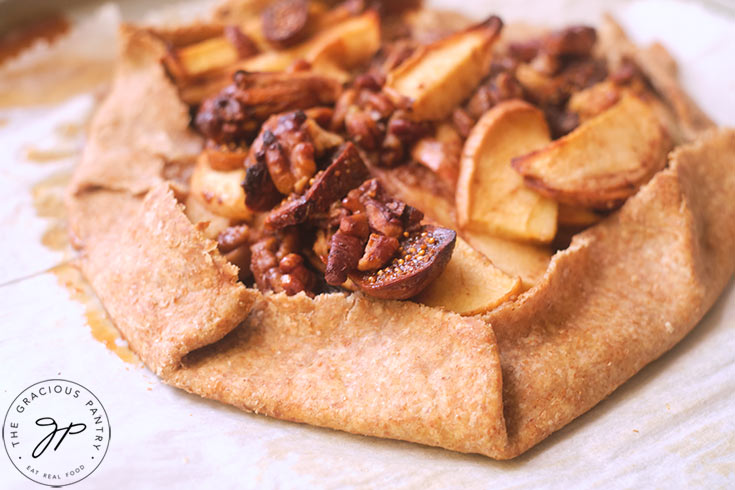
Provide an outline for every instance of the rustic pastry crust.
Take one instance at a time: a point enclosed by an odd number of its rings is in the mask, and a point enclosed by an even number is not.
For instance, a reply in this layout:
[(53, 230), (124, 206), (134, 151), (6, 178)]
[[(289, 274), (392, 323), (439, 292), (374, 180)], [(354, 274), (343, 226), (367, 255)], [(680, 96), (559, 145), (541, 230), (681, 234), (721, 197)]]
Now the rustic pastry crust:
[(361, 295), (328, 294), (316, 297), (263, 294), (237, 283), (237, 272), (184, 214), (165, 178), (166, 162), (187, 159), (198, 152), (200, 143), (187, 128), (188, 114), (157, 61), (163, 45), (148, 32), (124, 28), (122, 58), (114, 88), (93, 121), (84, 157), (70, 188), (71, 231), (81, 250), (79, 264), (127, 341), (147, 365), (169, 384), (258, 413), (361, 434), (400, 439), (503, 459), (515, 457), (596, 404), (645, 365), (673, 346), (699, 321), (732, 276), (735, 262), (730, 246), (735, 240), (735, 130), (712, 131), (672, 154), (670, 164), (611, 217), (575, 237), (570, 248), (556, 255), (541, 282), (518, 298), (481, 317), (465, 317), (409, 302), (372, 300)]
[(90, 135), (82, 161), (75, 171), (71, 185), (78, 190), (98, 188), (125, 190), (134, 194), (144, 193), (154, 185), (162, 181), (166, 162), (197, 154), (202, 148), (201, 138), (188, 128), (188, 108), (179, 98), (177, 90), (166, 77), (162, 65), (158, 62), (165, 52), (165, 45), (149, 33), (130, 26), (122, 26), (120, 33), (123, 40), (114, 83), (109, 94), (93, 118)]
[[(90, 191), (72, 199), (70, 209), (72, 232), (85, 251), (80, 260), (81, 269), (132, 348), (151, 370), (161, 375), (178, 368), (183, 355), (219, 340), (244, 320), (258, 293), (239, 284), (237, 269), (216, 251), (216, 244), (205, 238), (186, 218), (167, 183), (156, 184), (142, 200), (124, 192)], [(99, 216), (115, 217), (100, 227)]]

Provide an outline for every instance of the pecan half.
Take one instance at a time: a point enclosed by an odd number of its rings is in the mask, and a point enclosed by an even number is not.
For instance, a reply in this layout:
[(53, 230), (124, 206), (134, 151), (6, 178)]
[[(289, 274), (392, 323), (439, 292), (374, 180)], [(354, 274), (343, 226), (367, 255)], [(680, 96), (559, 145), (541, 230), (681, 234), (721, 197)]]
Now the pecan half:
[[(302, 193), (317, 170), (317, 162), (326, 152), (342, 143), (342, 138), (323, 129), (302, 111), (298, 110), (270, 117), (263, 126), (260, 134), (253, 143), (245, 163), (248, 170), (243, 185), (246, 191), (246, 204), (254, 210), (265, 211), (274, 207), (284, 196), (293, 192)], [(263, 168), (267, 169), (266, 173), (261, 172)]]
[(217, 238), (218, 249), (221, 253), (225, 254), (247, 243), (251, 236), (251, 231), (249, 226), (245, 224), (237, 225), (231, 226), (220, 232)]
[(323, 213), (327, 211), (332, 203), (342, 198), (352, 189), (361, 183), (370, 174), (355, 146), (348, 142), (338, 150), (332, 162), (327, 168), (316, 175), (312, 184), (304, 194), (285, 201), (281, 206), (271, 212), (266, 219), (267, 225), (274, 228), (281, 228), (305, 222), (313, 213)]
[(298, 233), (295, 229), (283, 233), (264, 236), (254, 243), (250, 249), (252, 255), (250, 265), (258, 289), (262, 291), (285, 292), (289, 295), (293, 295), (303, 291), (312, 297), (316, 281), (312, 272), (306, 268), (303, 258), (298, 252), (300, 246)]

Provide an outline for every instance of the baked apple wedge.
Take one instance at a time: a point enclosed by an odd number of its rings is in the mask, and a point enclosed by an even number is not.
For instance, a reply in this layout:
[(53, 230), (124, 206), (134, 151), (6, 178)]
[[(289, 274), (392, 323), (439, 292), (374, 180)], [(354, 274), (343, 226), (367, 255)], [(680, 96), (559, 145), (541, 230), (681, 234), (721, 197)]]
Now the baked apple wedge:
[(443, 273), (422, 292), (414, 300), (429, 306), (441, 307), (463, 315), (470, 315), (479, 314), (490, 310), (522, 291), (521, 280), (517, 277), (512, 277), (495, 267), (491, 261), (470, 246), (465, 241), (458, 237), (452, 257)]
[(582, 207), (559, 204), (558, 221), (560, 227), (582, 228), (596, 224), (603, 219), (604, 215)]
[(461, 235), (473, 248), (481, 253), (491, 261), (497, 267), (510, 276), (519, 276), (522, 282), (522, 290), (530, 289), (541, 279), (549, 264), (552, 255), (550, 247), (546, 246), (520, 242), (498, 237), (485, 233), (466, 231)]
[(397, 103), (409, 102), (415, 116), (422, 120), (440, 120), (448, 116), (454, 107), (468, 97), (487, 73), (492, 55), (491, 47), (499, 35), (503, 23), (496, 17), (492, 17), (483, 23), (416, 50), (410, 57), (389, 73), (384, 88), (387, 94)]
[(566, 204), (601, 210), (616, 209), (643, 184), (665, 166), (666, 155), (671, 146), (669, 138), (650, 105), (637, 96), (626, 94), (611, 108), (585, 122), (572, 132), (542, 149), (513, 159), (512, 165), (524, 178), (526, 184), (546, 196)]
[(235, 220), (247, 220), (251, 218), (252, 214), (245, 204), (245, 194), (241, 185), (246, 173), (245, 168), (225, 171), (215, 170), (211, 167), (205, 153), (198, 160), (194, 168), (191, 178), (190, 195), (212, 213)]
[(325, 29), (308, 40), (285, 50), (264, 52), (241, 62), (241, 68), (250, 71), (277, 71), (285, 69), (298, 59), (302, 59), (310, 63), (316, 73), (334, 75), (333, 68), (337, 67), (347, 69), (352, 68), (370, 59), (380, 47), (380, 18), (374, 11), (369, 11), (364, 14), (347, 19)]
[(478, 232), (516, 240), (547, 243), (555, 237), (557, 223), (557, 203), (539, 194), (525, 185), (522, 178), (511, 166), (511, 159), (547, 145), (550, 139), (548, 126), (541, 111), (527, 103), (519, 100), (511, 100), (497, 105), (483, 115), (473, 128), (464, 145), (456, 193), (457, 216), (460, 227)]

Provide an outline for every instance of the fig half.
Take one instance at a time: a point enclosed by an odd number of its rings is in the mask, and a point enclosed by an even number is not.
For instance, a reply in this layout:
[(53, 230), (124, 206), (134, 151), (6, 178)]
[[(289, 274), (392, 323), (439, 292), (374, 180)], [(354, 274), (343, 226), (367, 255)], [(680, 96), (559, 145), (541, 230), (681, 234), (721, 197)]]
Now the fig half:
[(450, 259), (456, 242), (456, 231), (431, 225), (425, 225), (403, 237), (400, 242), (399, 254), (395, 259), (379, 270), (366, 272), (353, 272), (348, 276), (361, 291), (370, 296), (383, 299), (408, 299), (418, 294), (442, 273)]
[(264, 11), (262, 15), (262, 29), (264, 37), (269, 41), (281, 47), (285, 47), (293, 44), (299, 41), (305, 33), (309, 15), (309, 2), (306, 0), (280, 0), (269, 5)]

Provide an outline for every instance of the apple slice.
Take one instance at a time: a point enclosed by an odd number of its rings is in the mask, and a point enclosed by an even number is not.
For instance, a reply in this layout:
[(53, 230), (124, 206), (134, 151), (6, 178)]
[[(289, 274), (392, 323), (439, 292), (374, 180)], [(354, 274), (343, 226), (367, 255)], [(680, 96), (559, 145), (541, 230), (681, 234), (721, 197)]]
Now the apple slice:
[(454, 206), (454, 196), (452, 190), (442, 178), (424, 166), (416, 163), (410, 163), (390, 168), (385, 167), (371, 166), (370, 171), (372, 175), (378, 178), (389, 194), (414, 207), (423, 211), (428, 219), (444, 227), (451, 228), (457, 228)]
[(622, 88), (609, 79), (607, 79), (575, 93), (571, 96), (567, 104), (567, 110), (576, 113), (579, 117), (580, 121), (584, 122), (602, 113), (617, 103), (620, 99), (623, 91), (628, 89)]
[(191, 192), (186, 198), (185, 202), (185, 213), (189, 220), (202, 232), (204, 236), (212, 240), (216, 241), (219, 234), (227, 229), (231, 224), (231, 220), (225, 217), (214, 214), (199, 201)]
[(508, 275), (521, 277), (523, 291), (527, 290), (536, 284), (546, 271), (552, 255), (549, 247), (524, 243), (516, 242), (486, 234), (473, 232), (465, 232), (462, 236), (472, 247), (491, 260), (493, 264)]
[(577, 228), (582, 228), (590, 226), (602, 220), (603, 216), (595, 212), (585, 208), (576, 206), (572, 206), (564, 204), (559, 204), (558, 221), (560, 227)]
[(236, 170), (220, 171), (212, 169), (204, 153), (198, 160), (192, 173), (190, 191), (190, 195), (209, 211), (213, 214), (235, 220), (249, 220), (252, 216), (252, 212), (245, 206), (245, 194), (241, 184), (245, 178), (246, 171), (244, 167)]
[(489, 66), (492, 54), (491, 46), (498, 37), (503, 24), (498, 17), (492, 17), (483, 23), (418, 49), (406, 60), (388, 74), (385, 86), (386, 93), (399, 104), (405, 101), (409, 101), (416, 117), (422, 120), (441, 120), (448, 116), (455, 107), (469, 96), (489, 70)]
[(302, 43), (285, 50), (266, 52), (243, 61), (237, 67), (249, 71), (277, 71), (284, 70), (297, 59), (303, 59), (313, 65), (314, 72), (321, 73), (320, 67), (330, 70), (336, 67), (347, 69), (360, 65), (370, 59), (380, 47), (380, 19), (374, 11), (369, 11), (361, 15), (350, 18), (329, 27)]
[(444, 308), (462, 315), (473, 315), (489, 311), (521, 292), (521, 280), (517, 277), (511, 277), (496, 267), (482, 254), (474, 249), (461, 238), (457, 238), (453, 255), (442, 274), (414, 299), (419, 302), (431, 306)]
[[(197, 105), (204, 99), (231, 83), (233, 73), (238, 70), (250, 72), (278, 72), (286, 70), (298, 60), (304, 60), (311, 64), (311, 72), (330, 77), (345, 83), (349, 78), (348, 70), (367, 62), (380, 49), (380, 17), (372, 10), (361, 15), (344, 19), (319, 31), (319, 33), (301, 43), (287, 49), (265, 51), (232, 64), (221, 66), (216, 70), (204, 73), (197, 77), (184, 77), (176, 80), (179, 87), (182, 100), (191, 105)], [(228, 53), (219, 53), (223, 59), (228, 57)], [(209, 63), (205, 60), (201, 63)]]
[(545, 146), (550, 142), (549, 130), (542, 111), (518, 99), (500, 103), (484, 114), (472, 129), (463, 148), (456, 194), (457, 215), (460, 228), (516, 240), (547, 243), (555, 237), (557, 223), (557, 203), (526, 187), (521, 177), (513, 169), (510, 163), (512, 158)]
[(609, 210), (618, 207), (657, 172), (665, 166), (667, 153), (670, 148), (670, 139), (650, 105), (634, 95), (624, 94), (619, 102), (599, 115), (585, 122), (572, 132), (542, 149), (514, 159), (513, 166), (524, 178), (526, 184), (546, 196), (567, 204), (602, 210)]

